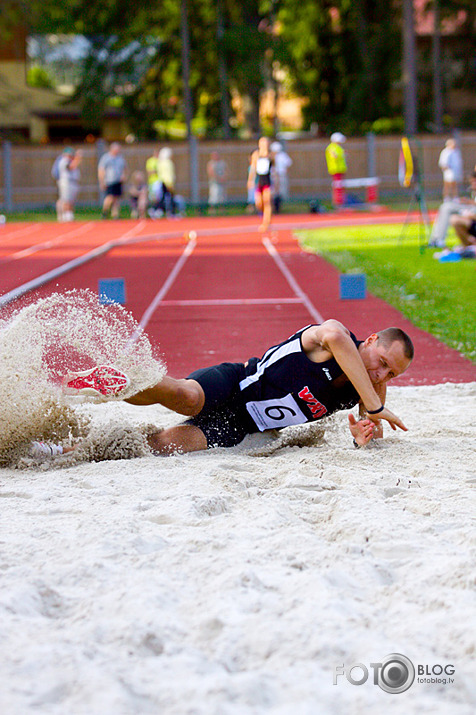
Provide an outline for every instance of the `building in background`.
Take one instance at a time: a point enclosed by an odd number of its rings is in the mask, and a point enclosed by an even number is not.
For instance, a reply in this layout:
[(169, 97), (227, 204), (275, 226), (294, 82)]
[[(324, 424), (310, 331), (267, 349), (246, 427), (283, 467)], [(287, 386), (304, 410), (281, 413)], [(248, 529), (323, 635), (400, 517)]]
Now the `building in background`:
[[(48, 75), (37, 73), (35, 82), (46, 86), (32, 86), (28, 65), (27, 46), (28, 39), (25, 29), (18, 27), (9, 40), (0, 43), (0, 136), (4, 139), (20, 142), (28, 141), (41, 143), (52, 142), (60, 143), (64, 141), (73, 142), (84, 141), (90, 133), (84, 124), (79, 104), (67, 101), (72, 91), (69, 87), (48, 86)], [(108, 108), (105, 114), (100, 135), (107, 140), (123, 139), (129, 130), (120, 109)]]

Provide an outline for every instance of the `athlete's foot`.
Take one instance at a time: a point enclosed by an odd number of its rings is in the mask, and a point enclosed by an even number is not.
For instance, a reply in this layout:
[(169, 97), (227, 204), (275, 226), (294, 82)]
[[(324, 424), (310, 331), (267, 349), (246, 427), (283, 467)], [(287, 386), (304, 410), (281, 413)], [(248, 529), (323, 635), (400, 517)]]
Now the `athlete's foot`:
[(43, 442), (37, 441), (33, 441), (30, 446), (28, 456), (35, 459), (43, 459), (52, 458), (63, 454), (64, 451), (62, 446), (50, 443)]
[(64, 445), (51, 443), (47, 442), (33, 441), (30, 445), (28, 456), (35, 459), (48, 459), (58, 457), (73, 452), (76, 448), (77, 445)]
[(120, 397), (121, 393), (130, 385), (130, 380), (128, 376), (113, 366), (103, 365), (81, 372), (71, 373), (65, 376), (63, 380), (63, 392), (68, 395), (79, 395), (100, 396), (108, 398)]

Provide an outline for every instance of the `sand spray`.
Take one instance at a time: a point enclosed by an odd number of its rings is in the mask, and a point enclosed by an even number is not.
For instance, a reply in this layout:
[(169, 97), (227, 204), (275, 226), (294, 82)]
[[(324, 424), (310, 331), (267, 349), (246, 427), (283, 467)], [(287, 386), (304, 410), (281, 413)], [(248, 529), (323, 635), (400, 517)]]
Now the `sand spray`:
[[(159, 382), (166, 371), (163, 361), (155, 354), (146, 334), (138, 331), (137, 323), (131, 314), (118, 304), (101, 305), (96, 294), (88, 290), (72, 290), (64, 293), (55, 293), (9, 313), (5, 310), (0, 319), (0, 465), (13, 464), (26, 453), (31, 440), (61, 440), (75, 438), (87, 434), (89, 430), (87, 421), (75, 408), (74, 398), (66, 398), (61, 391), (61, 379), (67, 372), (83, 370), (102, 364), (114, 365), (128, 374), (132, 382), (120, 398), (128, 397)], [(117, 437), (119, 426), (108, 431)]]

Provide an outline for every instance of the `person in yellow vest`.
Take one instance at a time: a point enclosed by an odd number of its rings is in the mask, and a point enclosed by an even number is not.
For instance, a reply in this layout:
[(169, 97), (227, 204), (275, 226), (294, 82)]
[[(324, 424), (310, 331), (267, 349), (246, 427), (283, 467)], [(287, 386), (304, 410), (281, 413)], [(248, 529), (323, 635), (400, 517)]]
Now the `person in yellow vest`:
[(172, 157), (173, 153), (171, 148), (167, 147), (163, 147), (159, 152), (157, 160), (157, 172), (158, 180), (162, 185), (162, 201), (164, 214), (175, 214), (175, 202), (174, 198), (175, 190), (175, 169)]
[(148, 158), (145, 165), (147, 176), (147, 181), (150, 195), (152, 192), (152, 188), (158, 179), (157, 170), (157, 164), (159, 152), (159, 148), (155, 148), (152, 155)]
[(345, 192), (343, 183), (347, 169), (344, 147), (341, 145), (346, 141), (346, 137), (341, 132), (336, 132), (331, 135), (331, 142), (326, 148), (325, 153), (328, 172), (332, 180), (332, 201), (334, 206), (338, 208), (343, 206), (345, 202)]

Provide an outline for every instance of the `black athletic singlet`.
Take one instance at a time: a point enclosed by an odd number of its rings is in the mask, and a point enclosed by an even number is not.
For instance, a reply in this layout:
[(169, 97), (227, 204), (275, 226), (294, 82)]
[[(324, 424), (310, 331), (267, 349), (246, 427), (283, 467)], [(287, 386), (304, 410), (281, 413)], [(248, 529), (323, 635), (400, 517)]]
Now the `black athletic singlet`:
[[(334, 358), (321, 363), (312, 362), (304, 352), (301, 340), (302, 333), (311, 326), (307, 326), (283, 342), (270, 348), (261, 359), (251, 358), (245, 368), (245, 377), (239, 382), (240, 394), (248, 413), (260, 431), (315, 421), (342, 409), (349, 409), (358, 403), (360, 398), (350, 381), (346, 381), (337, 388), (333, 381), (344, 373)], [(352, 333), (349, 334), (357, 347), (360, 343)]]

